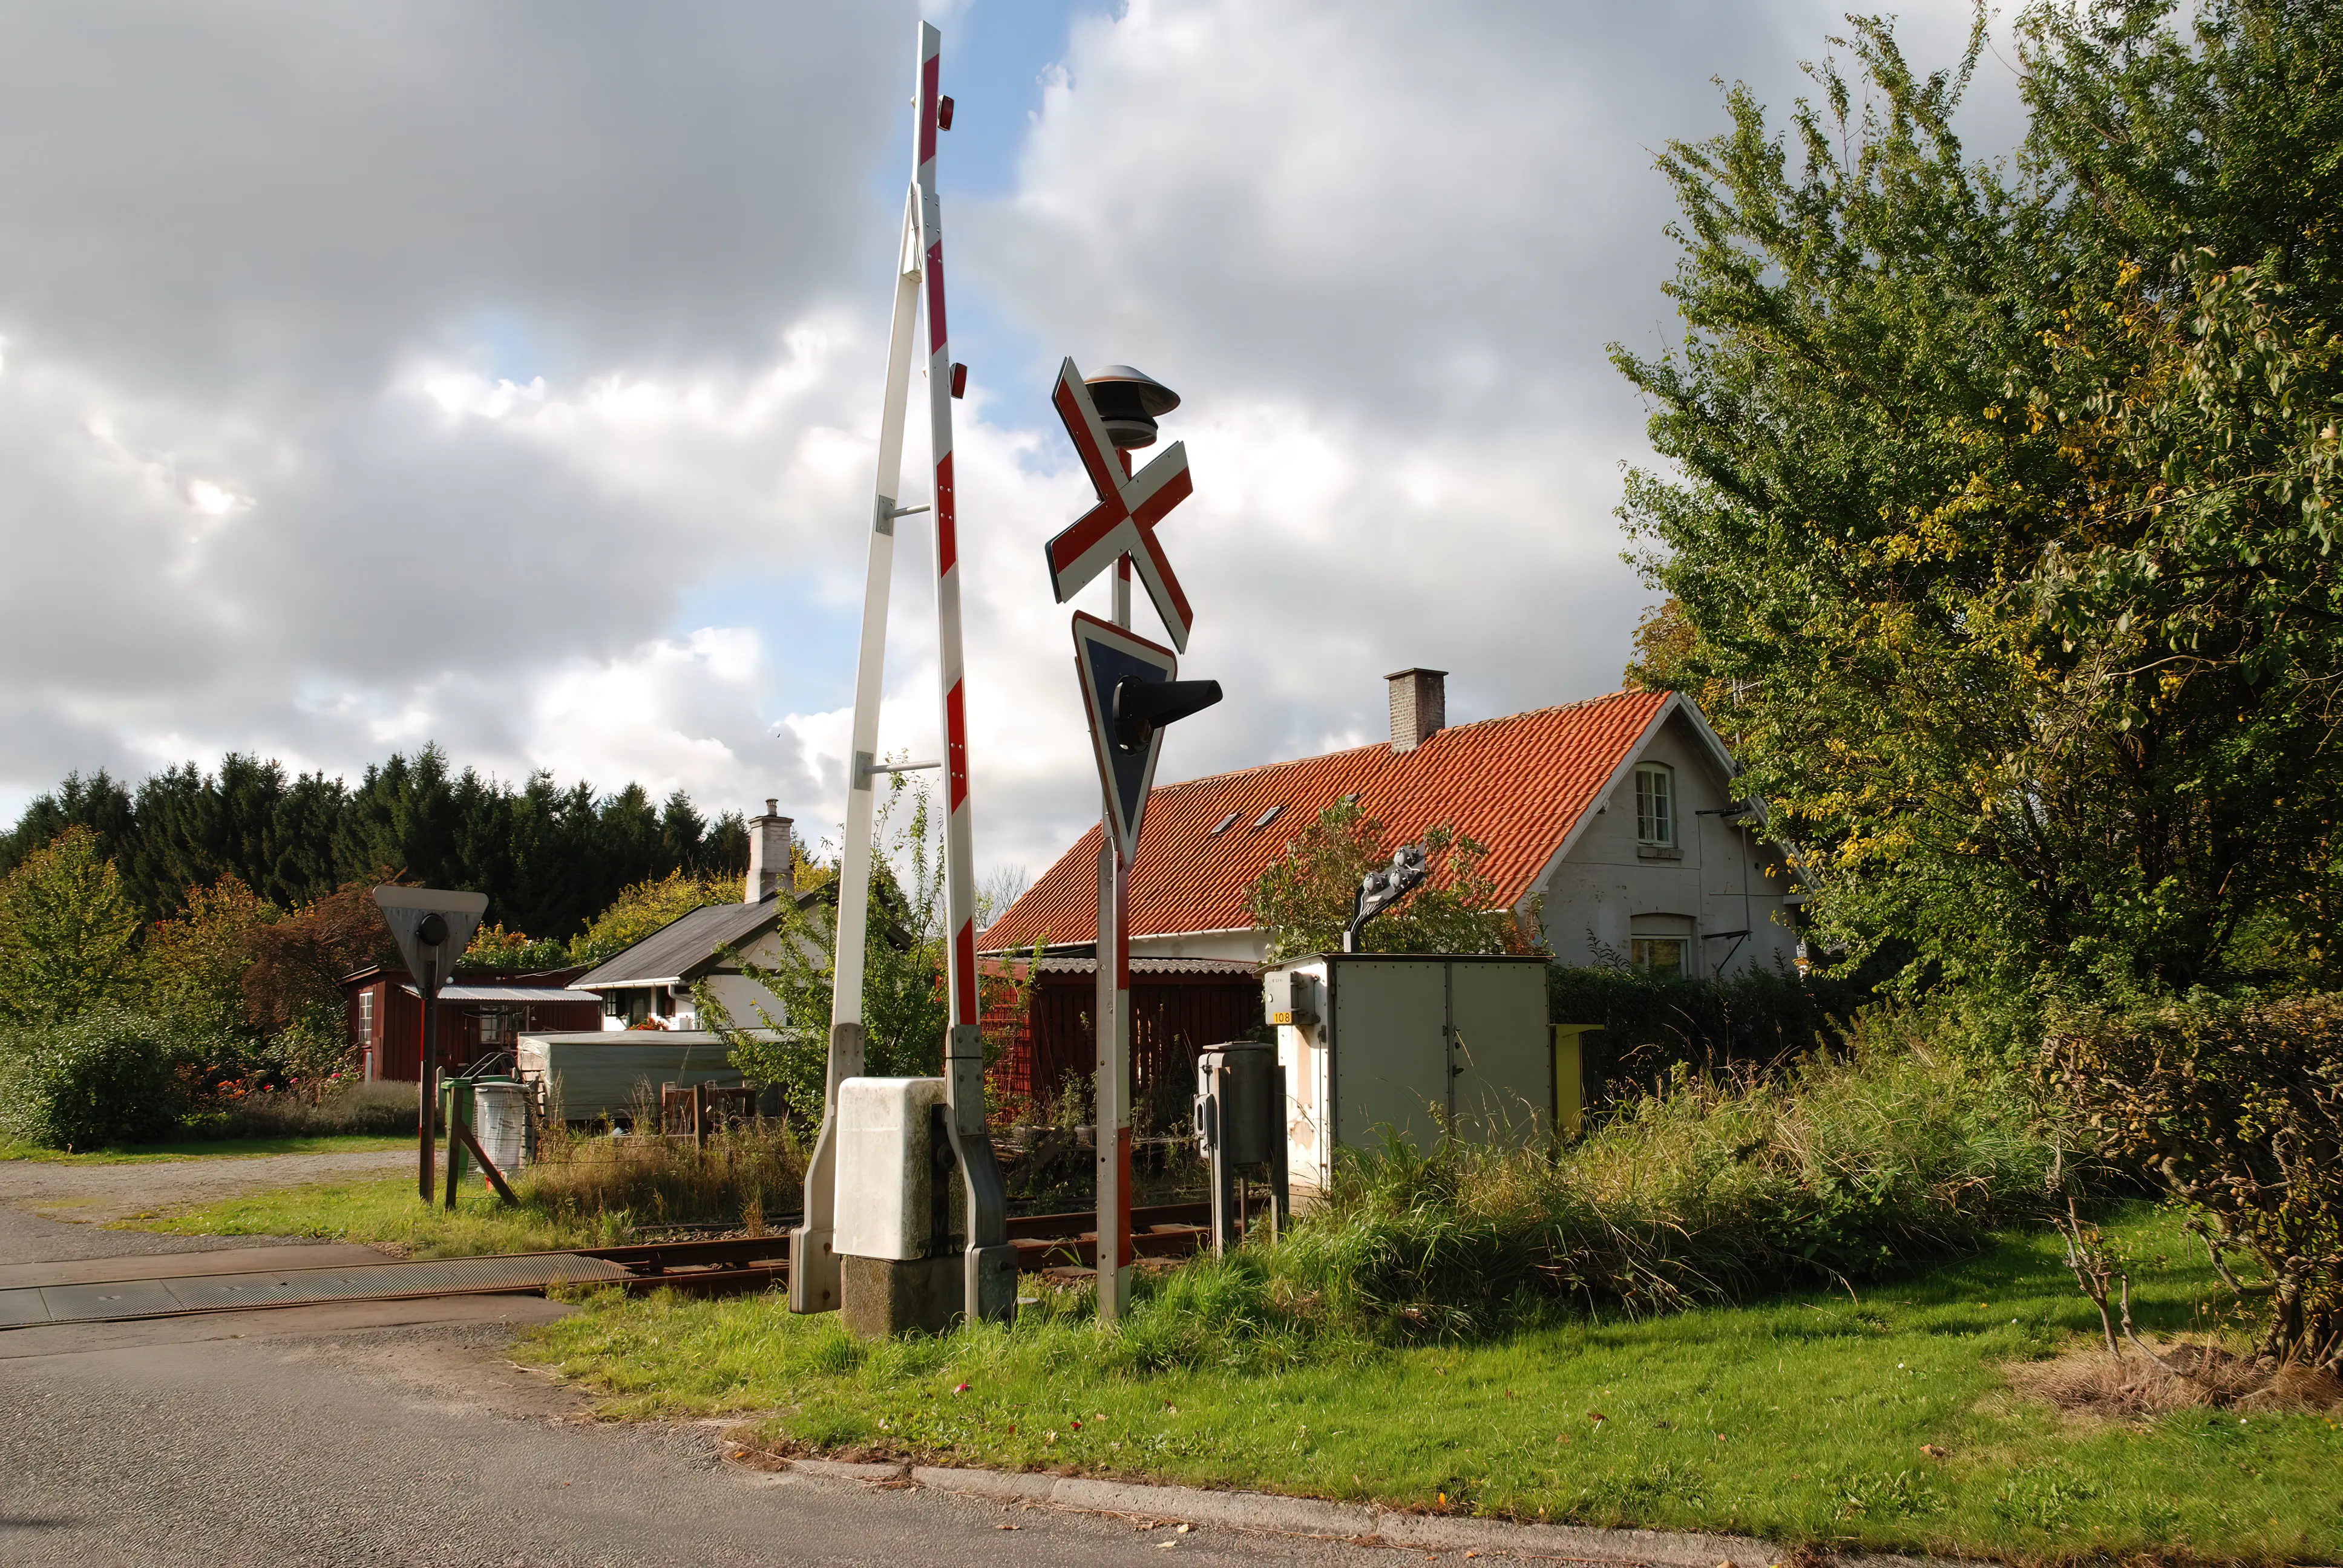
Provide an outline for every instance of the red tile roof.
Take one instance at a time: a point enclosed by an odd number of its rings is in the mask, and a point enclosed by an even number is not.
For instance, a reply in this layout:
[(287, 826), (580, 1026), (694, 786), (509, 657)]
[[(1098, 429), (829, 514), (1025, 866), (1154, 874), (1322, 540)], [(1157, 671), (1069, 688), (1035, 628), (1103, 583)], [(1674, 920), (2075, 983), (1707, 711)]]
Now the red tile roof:
[[(1668, 694), (1629, 690), (1586, 701), (1440, 730), (1411, 753), (1394, 754), (1385, 743), (1159, 787), (1151, 795), (1131, 889), (1133, 936), (1251, 928), (1248, 894), (1261, 873), (1323, 808), (1353, 792), (1366, 814), (1384, 823), (1392, 845), (1415, 840), (1429, 827), (1448, 824), (1489, 847), (1481, 867), (1503, 905), (1515, 904), (1650, 725)], [(982, 937), (988, 951), (1096, 940), (1098, 829), (1094, 825)], [(1272, 807), (1282, 808), (1270, 823), (1253, 825)], [(1233, 813), (1234, 820), (1217, 836), (1211, 829)]]

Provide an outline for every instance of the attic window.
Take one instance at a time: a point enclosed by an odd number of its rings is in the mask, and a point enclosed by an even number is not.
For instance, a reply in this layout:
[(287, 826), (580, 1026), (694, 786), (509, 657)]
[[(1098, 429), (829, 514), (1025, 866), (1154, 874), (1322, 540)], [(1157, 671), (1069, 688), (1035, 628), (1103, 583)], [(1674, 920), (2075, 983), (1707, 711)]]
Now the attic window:
[(1238, 813), (1232, 811), (1220, 819), (1214, 827), (1211, 829), (1208, 836), (1217, 836), (1225, 830), (1236, 820)]
[(1282, 804), (1266, 809), (1252, 824), (1252, 829), (1258, 829), (1266, 826), (1275, 819), (1282, 810)]
[(1639, 765), (1635, 773), (1638, 845), (1666, 848), (1674, 846), (1676, 839), (1673, 769), (1664, 764), (1647, 763)]

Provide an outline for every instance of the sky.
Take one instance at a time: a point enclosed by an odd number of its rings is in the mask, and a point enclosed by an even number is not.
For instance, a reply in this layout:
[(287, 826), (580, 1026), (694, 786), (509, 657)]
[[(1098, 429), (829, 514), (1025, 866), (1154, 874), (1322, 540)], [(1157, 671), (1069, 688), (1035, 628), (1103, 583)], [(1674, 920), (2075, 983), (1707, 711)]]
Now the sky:
[[(775, 799), (817, 841), (840, 820), (889, 310), (909, 159), (918, 7), (890, 3), (208, 4), (78, 2), (0, 10), (0, 820), (74, 769), (136, 779), (235, 749), (338, 775), (430, 742), (488, 775), (683, 789), (709, 815)], [(1614, 510), (1627, 467), (1650, 464), (1642, 407), (1604, 350), (1660, 351), (1681, 337), (1661, 290), (1675, 262), (1660, 149), (1725, 127), (1722, 83), (1745, 81), (1779, 117), (1845, 28), (1836, 6), (1801, 0), (1654, 0), (1634, 6), (1370, 0), (962, 0), (931, 6), (957, 117), (939, 151), (953, 357), (970, 367), (955, 425), (977, 866), (1038, 875), (1097, 814), (1097, 787), (1071, 660), (1069, 608), (1104, 613), (1104, 588), (1055, 605), (1040, 550), (1091, 498), (1047, 397), (1059, 362), (1136, 364), (1182, 394), (1164, 436), (1186, 441), (1196, 492), (1160, 530), (1197, 614), (1182, 674), (1221, 679), (1227, 700), (1167, 737), (1161, 781), (1355, 746), (1384, 735), (1386, 671), (1443, 668), (1453, 723), (1614, 690), (1645, 604)], [(939, 756), (931, 538), (920, 518), (900, 532), (880, 748)], [(1961, 121), (1976, 155), (2005, 153), (2022, 129), (2003, 18)], [(1898, 35), (1923, 66), (1957, 58), (1970, 8), (1933, 0), (1903, 9)], [(924, 388), (915, 385), (904, 502), (925, 500)]]

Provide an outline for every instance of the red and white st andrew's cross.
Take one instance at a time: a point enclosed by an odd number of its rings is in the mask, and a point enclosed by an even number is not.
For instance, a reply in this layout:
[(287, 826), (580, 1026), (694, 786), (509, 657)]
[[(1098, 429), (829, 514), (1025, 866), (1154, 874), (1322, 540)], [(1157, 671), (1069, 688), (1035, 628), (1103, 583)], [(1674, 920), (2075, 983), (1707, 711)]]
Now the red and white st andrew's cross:
[(1152, 529), (1193, 488), (1183, 444), (1175, 442), (1134, 476), (1126, 475), (1119, 454), (1109, 440), (1087, 387), (1071, 357), (1064, 361), (1052, 399), (1100, 498), (1097, 505), (1049, 543), (1045, 552), (1057, 602), (1064, 603), (1124, 554), (1131, 556), (1177, 651), (1186, 650), (1193, 613)]

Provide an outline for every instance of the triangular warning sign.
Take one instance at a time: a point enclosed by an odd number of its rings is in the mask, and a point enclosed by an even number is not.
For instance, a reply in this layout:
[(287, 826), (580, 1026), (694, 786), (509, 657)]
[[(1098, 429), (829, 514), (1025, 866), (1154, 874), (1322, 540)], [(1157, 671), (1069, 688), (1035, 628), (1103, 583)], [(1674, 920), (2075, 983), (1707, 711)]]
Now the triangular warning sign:
[[(417, 986), (445, 986), (478, 926), (488, 902), (485, 893), (378, 885), (373, 893)], [(426, 940), (425, 922), (436, 914), (442, 923), (436, 942)]]
[(1151, 727), (1141, 744), (1127, 751), (1117, 744), (1114, 703), (1115, 688), (1126, 678), (1153, 683), (1171, 681), (1176, 673), (1177, 658), (1172, 651), (1080, 611), (1072, 618), (1077, 664), (1109, 815), (1126, 865), (1132, 857), (1161, 744), (1163, 729)]

